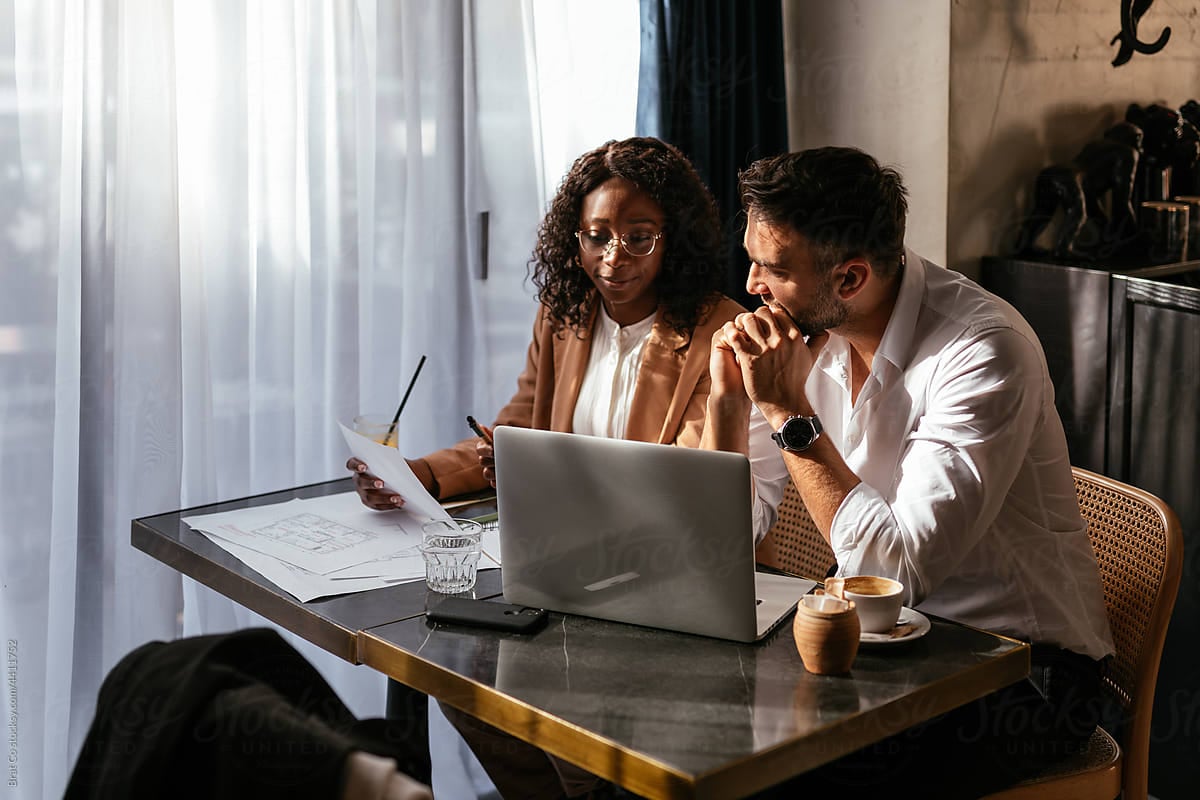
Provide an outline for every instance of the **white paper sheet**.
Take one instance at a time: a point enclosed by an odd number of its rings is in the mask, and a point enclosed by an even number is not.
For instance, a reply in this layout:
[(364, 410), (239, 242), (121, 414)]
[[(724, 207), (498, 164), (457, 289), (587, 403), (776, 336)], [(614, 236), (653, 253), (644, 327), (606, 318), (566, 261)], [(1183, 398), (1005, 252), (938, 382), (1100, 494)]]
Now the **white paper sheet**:
[(405, 508), (429, 519), (449, 518), (448, 514), (423, 486), (409, 467), (403, 454), (396, 448), (383, 445), (353, 431), (339, 422), (342, 433), (353, 455), (369, 465), (370, 472), (383, 480), (386, 486), (401, 495), (405, 501)]
[(301, 603), (324, 597), (381, 588), (398, 583), (424, 578), (423, 565), (418, 575), (390, 580), (379, 577), (370, 577), (351, 580), (335, 580), (326, 576), (319, 575), (241, 546), (205, 531), (201, 531), (211, 540), (268, 580), (295, 597)]
[[(271, 505), (183, 518), (185, 523), (302, 602), (326, 596), (367, 590), (424, 578), (425, 568), (418, 549), (421, 525), (428, 519), (407, 508), (381, 512), (364, 507), (355, 491), (307, 499), (295, 499)], [(485, 529), (480, 570), (499, 567), (499, 532)], [(438, 506), (440, 518), (450, 516)]]
[(386, 556), (419, 543), (422, 519), (406, 509), (387, 512), (376, 512), (364, 507), (354, 492), (306, 500), (296, 499), (281, 503), (183, 519), (191, 527), (207, 531), (246, 548), (281, 560), (314, 573), (324, 575), (357, 564)]
[[(418, 549), (422, 524), (431, 519), (450, 519), (450, 514), (424, 489), (398, 449), (381, 445), (338, 424), (352, 453), (369, 465), (372, 472), (405, 498), (404, 508), (383, 512), (366, 509), (355, 492), (307, 499), (296, 499), (276, 504), (186, 518), (182, 521), (303, 602), (325, 596), (379, 588), (398, 582), (424, 578), (425, 568)], [(500, 555), (497, 531), (485, 531), (480, 569), (498, 568)]]

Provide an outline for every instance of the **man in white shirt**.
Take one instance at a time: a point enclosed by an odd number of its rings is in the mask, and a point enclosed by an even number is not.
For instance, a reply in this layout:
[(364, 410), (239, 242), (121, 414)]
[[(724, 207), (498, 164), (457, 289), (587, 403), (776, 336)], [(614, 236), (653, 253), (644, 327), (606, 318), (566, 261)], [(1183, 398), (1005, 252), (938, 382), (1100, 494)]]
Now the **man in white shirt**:
[[(979, 746), (977, 732), (1001, 719), (1035, 721), (1022, 727), (1001, 724), (1023, 748), (1050, 758), (1084, 742), (1097, 721), (1098, 661), (1113, 652), (1097, 566), (1077, 504), (1066, 443), (1042, 349), (1031, 328), (1010, 306), (961, 276), (904, 251), (907, 196), (899, 175), (860, 150), (824, 148), (760, 160), (739, 176), (747, 222), (744, 244), (752, 262), (747, 286), (765, 305), (728, 323), (714, 337), (704, 447), (747, 452), (747, 421), (752, 402), (775, 430), (789, 477), (837, 557), (841, 575), (884, 575), (904, 582), (909, 606), (1034, 643), (1032, 678), (905, 737), (901, 748), (895, 742), (819, 771), (821, 779), (862, 784), (866, 763), (880, 781), (892, 779), (879, 754), (889, 752), (907, 780), (920, 775), (921, 741), (935, 741), (936, 778), (945, 782), (950, 761), (967, 781), (985, 777), (1011, 783), (1025, 767), (1007, 764), (1002, 751)], [(957, 787), (969, 795), (995, 788), (977, 783)]]

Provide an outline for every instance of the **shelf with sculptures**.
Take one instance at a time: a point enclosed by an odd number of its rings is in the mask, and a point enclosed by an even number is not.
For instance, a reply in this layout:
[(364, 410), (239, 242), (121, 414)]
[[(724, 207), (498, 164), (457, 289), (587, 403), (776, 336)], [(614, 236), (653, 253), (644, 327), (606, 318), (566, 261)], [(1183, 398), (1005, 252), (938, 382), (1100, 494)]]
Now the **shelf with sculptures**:
[[(1110, 127), (1101, 139), (1087, 143), (1070, 162), (1046, 167), (1037, 175), (1032, 208), (1019, 227), (1015, 252), (983, 257), (980, 267), (981, 284), (1009, 302), (1029, 321), (1043, 347), (1073, 465), (1097, 471), (1142, 488), (1168, 501), (1181, 520), (1188, 554), (1200, 555), (1200, 460), (1200, 288), (1200, 104), (1192, 100), (1177, 110), (1158, 105), (1128, 107), (1124, 120)], [(1177, 601), (1158, 673), (1150, 757), (1150, 788), (1164, 800), (1195, 796), (1194, 786), (1179, 776), (1194, 775), (1200, 728), (1179, 729), (1178, 697), (1195, 697), (1196, 673), (1194, 646), (1200, 627), (1200, 594), (1193, 592)]]
[[(1097, 471), (1142, 488), (1166, 500), (1179, 516), (1193, 564), (1200, 548), (1200, 461), (1200, 292), (1200, 133), (1200, 104), (1191, 101), (1177, 111), (1161, 106), (1130, 106), (1123, 121), (1111, 126), (1100, 140), (1087, 143), (1070, 162), (1044, 168), (1037, 177), (1032, 210), (1020, 225), (1016, 253), (983, 257), (980, 268), (981, 285), (1010, 302), (1028, 321), (1042, 343), (1073, 465)], [(1177, 723), (1178, 697), (1195, 697), (1196, 669), (1193, 651), (1200, 624), (1200, 594), (1193, 592), (1177, 602), (1162, 655), (1152, 718), (1150, 786), (1157, 796), (1170, 799), (1195, 796), (1194, 787), (1178, 776), (1194, 774), (1200, 734), (1195, 727), (1181, 732)]]
[[(1126, 270), (1200, 259), (1200, 103), (1190, 100), (1177, 110), (1156, 103), (1145, 107), (1131, 103), (1123, 120), (1111, 126), (1100, 139), (1088, 142), (1070, 162), (1048, 166), (1036, 176), (1031, 210), (1021, 223), (1010, 256), (1112, 270)], [(1055, 221), (1058, 225), (1046, 236), (1053, 242), (1049, 248), (1039, 246), (1039, 240)]]

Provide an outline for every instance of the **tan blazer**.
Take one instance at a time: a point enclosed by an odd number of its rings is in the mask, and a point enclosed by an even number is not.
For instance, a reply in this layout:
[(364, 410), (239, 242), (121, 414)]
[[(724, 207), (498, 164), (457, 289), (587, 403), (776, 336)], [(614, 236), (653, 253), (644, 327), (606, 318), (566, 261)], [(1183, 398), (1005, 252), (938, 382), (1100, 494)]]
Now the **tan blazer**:
[[(635, 392), (630, 406), (625, 439), (698, 446), (710, 387), (708, 360), (712, 334), (745, 308), (723, 296), (696, 325), (691, 335), (678, 333), (665, 322), (660, 308), (642, 355)], [(524, 369), (518, 379), (517, 392), (496, 418), (495, 424), (571, 432), (575, 408), (590, 355), (591, 335), (598, 305), (594, 306), (581, 335), (573, 328), (555, 333), (544, 306), (536, 319)], [(487, 487), (474, 450), (476, 439), (472, 438), (423, 457), (438, 483), (437, 495), (441, 499)]]

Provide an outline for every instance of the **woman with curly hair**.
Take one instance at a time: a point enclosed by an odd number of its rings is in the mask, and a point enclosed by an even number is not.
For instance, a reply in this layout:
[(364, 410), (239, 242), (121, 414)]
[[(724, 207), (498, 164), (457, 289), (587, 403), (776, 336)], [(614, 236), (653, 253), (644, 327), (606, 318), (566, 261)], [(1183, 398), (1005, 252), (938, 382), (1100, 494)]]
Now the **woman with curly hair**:
[[(720, 228), (714, 200), (689, 161), (677, 148), (656, 138), (638, 137), (607, 143), (579, 157), (564, 178), (541, 225), (530, 265), (540, 307), (517, 392), (497, 416), (494, 423), (698, 447), (710, 384), (708, 364), (711, 335), (744, 309), (718, 292), (723, 283)], [(496, 478), (491, 444), (475, 437), (408, 463), (434, 497), (445, 498), (494, 486)], [(403, 498), (388, 489), (356, 458), (346, 464), (356, 475), (356, 487), (365, 505), (382, 510), (403, 506)], [(770, 527), (778, 501), (760, 497), (753, 516), (759, 537)], [(751, 457), (778, 458), (765, 427), (760, 438), (766, 443)]]
[[(723, 279), (720, 226), (714, 200), (687, 158), (675, 147), (652, 137), (609, 142), (579, 157), (564, 178), (540, 227), (530, 265), (540, 307), (516, 394), (497, 416), (494, 423), (668, 444), (699, 446), (710, 385), (709, 358), (713, 333), (745, 309), (719, 292)], [(591, 785), (595, 778), (448, 707), (444, 713), (464, 735), (504, 797), (558, 796), (565, 789)], [(444, 498), (496, 485), (495, 466), (490, 442), (473, 438), (408, 463), (433, 496)], [(364, 463), (353, 458), (346, 465), (356, 473), (356, 487), (365, 504), (380, 510), (400, 507), (404, 501), (369, 473)], [(781, 491), (770, 482), (759, 484), (754, 513), (756, 537), (761, 537), (773, 522)], [(760, 415), (751, 426), (751, 460), (756, 466), (769, 459), (781, 459), (764, 420)]]

